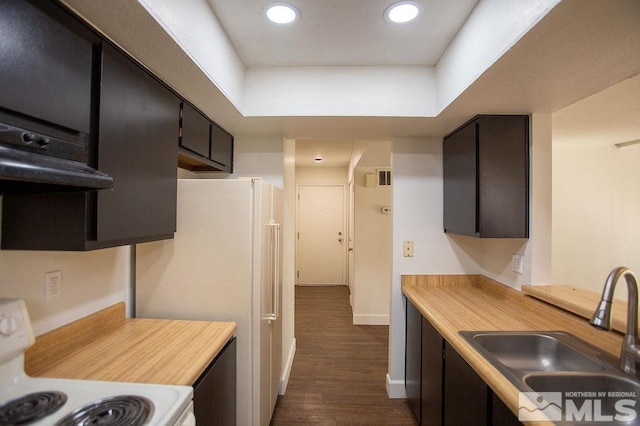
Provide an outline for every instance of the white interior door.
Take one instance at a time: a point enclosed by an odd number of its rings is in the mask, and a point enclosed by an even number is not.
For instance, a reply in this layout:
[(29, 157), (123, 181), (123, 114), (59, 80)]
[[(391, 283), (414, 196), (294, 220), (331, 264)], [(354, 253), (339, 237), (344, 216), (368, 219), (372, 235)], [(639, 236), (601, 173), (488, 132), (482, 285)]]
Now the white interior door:
[(298, 230), (297, 253), (297, 283), (312, 285), (344, 285), (344, 265), (346, 241), (345, 228), (345, 190), (343, 185), (299, 185), (298, 190)]

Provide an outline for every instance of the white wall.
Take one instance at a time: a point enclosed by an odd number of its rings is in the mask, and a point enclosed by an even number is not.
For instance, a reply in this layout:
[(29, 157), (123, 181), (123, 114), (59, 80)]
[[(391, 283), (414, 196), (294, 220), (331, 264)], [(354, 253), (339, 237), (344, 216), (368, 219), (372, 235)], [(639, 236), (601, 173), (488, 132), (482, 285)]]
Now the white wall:
[(178, 8), (173, 0), (139, 0), (139, 2), (148, 12), (181, 47), (194, 63), (206, 74), (209, 79), (232, 103), (237, 109), (241, 110), (243, 105), (244, 87), (244, 65), (240, 59), (234, 47), (228, 39), (224, 30), (206, 0), (192, 0), (181, 2)]
[[(401, 274), (454, 274), (477, 273), (479, 268), (476, 262), (477, 252), (468, 246), (463, 249), (456, 241), (448, 238), (443, 231), (443, 221), (442, 138), (395, 138), (393, 142), (393, 234), (392, 245), (393, 259), (392, 280), (390, 300), (391, 306), (389, 357), (389, 367), (387, 381), (387, 390), (391, 397), (404, 397), (404, 374), (405, 306), (401, 290)], [(414, 257), (403, 257), (402, 250), (403, 241), (414, 241)]]
[(295, 170), (295, 174), (296, 184), (347, 184), (347, 174), (348, 170), (347, 167), (297, 167)]
[(436, 115), (435, 104), (436, 95), (435, 84), (435, 73), (433, 67), (413, 66), (376, 66), (359, 67), (336, 66), (332, 67), (256, 67), (247, 69), (245, 83), (245, 98), (243, 114), (247, 116), (384, 116), (431, 117)]
[[(640, 274), (640, 166), (640, 146), (621, 148), (609, 145), (555, 144), (553, 150), (553, 283), (572, 285), (601, 293), (607, 275), (615, 266), (626, 266)], [(616, 298), (626, 298), (626, 285), (622, 284), (616, 291)]]
[[(530, 239), (481, 239), (443, 234), (443, 219), (442, 139), (396, 138), (393, 143), (393, 269), (392, 276), (388, 387), (389, 396), (396, 397), (404, 395), (404, 330), (405, 307), (401, 290), (401, 274), (484, 274), (506, 284), (517, 288), (523, 283), (550, 284), (551, 258), (551, 120), (550, 114), (533, 114), (531, 120)], [(517, 252), (525, 257), (525, 274), (521, 276), (510, 270), (511, 255)], [(402, 241), (414, 241), (414, 257), (402, 257)]]
[(283, 139), (279, 137), (237, 136), (234, 140), (234, 170), (232, 174), (215, 172), (211, 173), (206, 172), (198, 173), (181, 172), (179, 177), (209, 179), (207, 178), (222, 179), (244, 177), (258, 177), (274, 185), (279, 188), (283, 188), (283, 178), (284, 172), (283, 167)]
[[(0, 251), (0, 298), (21, 298), (25, 300), (35, 334), (39, 335), (97, 311), (120, 301), (128, 302), (129, 274), (129, 246), (88, 252), (11, 251), (4, 250)], [(50, 302), (44, 302), (44, 285), (45, 273), (59, 269), (62, 275), (61, 298)]]
[(366, 174), (371, 173), (376, 174), (376, 168), (366, 167), (356, 167), (354, 178), (355, 187), (354, 194), (354, 232), (354, 278), (352, 299), (353, 317), (353, 324), (389, 325), (390, 299), (390, 289), (392, 258), (392, 215), (381, 214), (381, 206), (392, 206), (392, 186), (366, 187)]
[(283, 326), (282, 339), (283, 343), (282, 354), (283, 375), (281, 380), (280, 395), (285, 393), (296, 349), (295, 328), (295, 281), (296, 203), (296, 188), (295, 181), (296, 177), (295, 162), (295, 140), (285, 139), (283, 143), (284, 170), (284, 207), (283, 211), (284, 221), (282, 234), (283, 238), (282, 307)]

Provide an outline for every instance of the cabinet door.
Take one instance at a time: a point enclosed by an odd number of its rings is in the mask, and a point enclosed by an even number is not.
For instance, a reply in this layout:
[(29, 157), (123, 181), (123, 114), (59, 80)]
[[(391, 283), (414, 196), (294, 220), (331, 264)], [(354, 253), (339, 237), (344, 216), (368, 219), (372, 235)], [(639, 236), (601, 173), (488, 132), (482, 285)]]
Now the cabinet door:
[(227, 426), (236, 424), (236, 338), (234, 337), (221, 352), (197, 381), (194, 385), (194, 407), (197, 426)]
[(92, 54), (92, 33), (50, 1), (0, 0), (0, 107), (43, 120), (70, 129), (88, 134), (90, 129)]
[(420, 422), (421, 416), (421, 390), (422, 370), (421, 366), (422, 360), (422, 315), (414, 305), (406, 298), (406, 329), (405, 352), (405, 388), (410, 406), (416, 419)]
[(421, 387), (422, 391), (421, 408), (421, 425), (425, 426), (441, 426), (443, 423), (443, 370), (444, 340), (437, 330), (423, 317), (422, 320), (422, 372)]
[(105, 43), (103, 47), (100, 103), (99, 150), (98, 158), (100, 170), (114, 177), (114, 190), (99, 192), (97, 202), (97, 241), (107, 241), (145, 239), (157, 236), (172, 237), (176, 224), (177, 164), (177, 149), (179, 101), (171, 92), (126, 57)]
[(470, 236), (477, 236), (478, 228), (476, 210), (476, 177), (477, 173), (476, 154), (476, 130), (475, 125), (471, 123), (445, 138), (443, 145), (444, 215), (444, 228), (445, 232)]
[(181, 129), (180, 145), (203, 157), (208, 158), (210, 151), (210, 130), (211, 124), (207, 119), (187, 103), (183, 103), (181, 117)]
[(479, 231), (481, 235), (496, 238), (528, 238), (528, 116), (480, 116), (478, 120), (478, 159), (479, 169), (478, 179)]
[(211, 152), (210, 159), (220, 165), (220, 170), (222, 171), (231, 173), (233, 170), (233, 137), (228, 133), (215, 124), (211, 124)]
[(480, 377), (449, 344), (445, 341), (445, 370), (444, 375), (445, 379), (444, 392), (444, 425), (449, 426), (484, 426), (488, 424), (488, 407), (490, 394), (489, 388)]
[(492, 406), (492, 412), (490, 425), (495, 426), (518, 426), (522, 425), (518, 418), (504, 403), (498, 396), (491, 392)]

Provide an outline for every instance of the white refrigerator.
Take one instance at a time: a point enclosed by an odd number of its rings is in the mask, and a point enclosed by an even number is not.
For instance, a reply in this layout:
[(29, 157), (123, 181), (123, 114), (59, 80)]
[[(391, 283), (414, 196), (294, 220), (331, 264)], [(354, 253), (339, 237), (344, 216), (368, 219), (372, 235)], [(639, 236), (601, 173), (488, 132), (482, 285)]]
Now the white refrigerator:
[(281, 231), (283, 200), (282, 190), (258, 179), (217, 180), (207, 179), (179, 179), (177, 198), (177, 231), (174, 239), (137, 245), (136, 251), (136, 315), (141, 318), (161, 318), (224, 321), (235, 321), (237, 325), (237, 425), (269, 426), (277, 396), (282, 372), (282, 323), (279, 313), (281, 297)]

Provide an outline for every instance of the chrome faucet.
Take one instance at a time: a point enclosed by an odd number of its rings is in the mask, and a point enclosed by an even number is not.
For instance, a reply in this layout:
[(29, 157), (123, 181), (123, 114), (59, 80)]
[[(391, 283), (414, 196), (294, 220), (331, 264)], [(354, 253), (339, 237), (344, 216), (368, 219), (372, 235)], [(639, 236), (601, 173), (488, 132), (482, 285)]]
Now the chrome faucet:
[(625, 267), (616, 267), (609, 275), (605, 283), (601, 300), (595, 312), (590, 321), (590, 324), (601, 329), (611, 330), (611, 310), (614, 290), (617, 282), (623, 275), (626, 279), (628, 290), (627, 330), (623, 342), (621, 351), (619, 368), (624, 372), (631, 375), (640, 376), (640, 368), (637, 367), (640, 362), (640, 348), (638, 344), (638, 287), (637, 280), (633, 272), (629, 269)]

